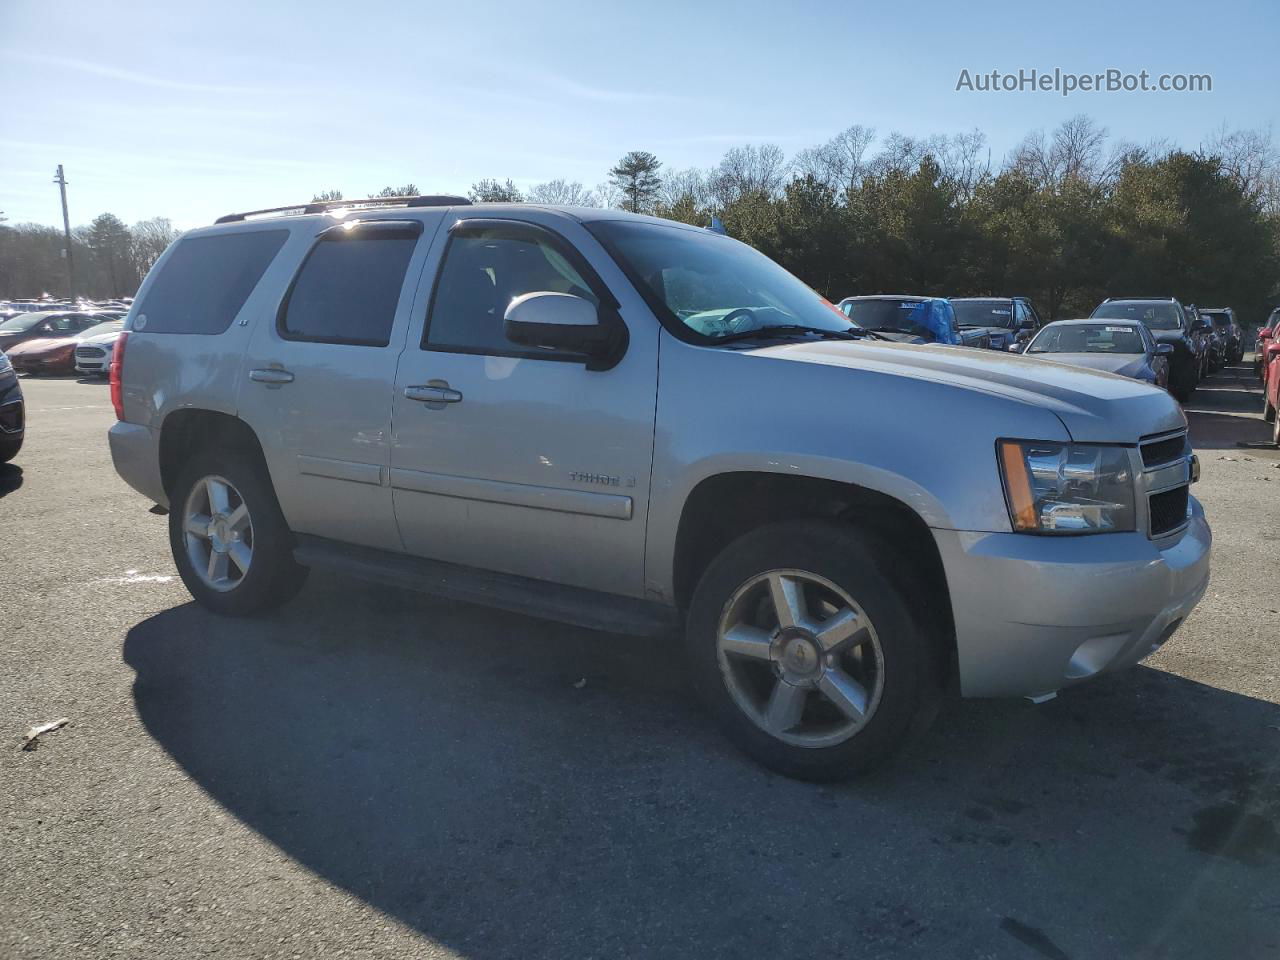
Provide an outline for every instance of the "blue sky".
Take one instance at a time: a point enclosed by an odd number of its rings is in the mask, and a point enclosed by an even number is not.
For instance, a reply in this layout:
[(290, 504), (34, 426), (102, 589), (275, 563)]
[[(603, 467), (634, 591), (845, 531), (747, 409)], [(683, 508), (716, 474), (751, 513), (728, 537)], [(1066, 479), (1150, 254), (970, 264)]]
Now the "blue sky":
[[(594, 186), (623, 152), (650, 149), (671, 168), (710, 165), (735, 144), (776, 142), (790, 155), (855, 123), (917, 135), (983, 129), (996, 159), (1034, 128), (1050, 129), (1074, 113), (1089, 113), (1120, 138), (1140, 142), (1162, 137), (1192, 147), (1219, 126), (1271, 128), (1278, 118), (1280, 3), (1259, 2), (1059, 3), (666, 2), (433, 3), (428, 0), (155, 2), (143, 0), (0, 0), (0, 208), (11, 221), (59, 222), (60, 211), (52, 174), (57, 163), (66, 164), (73, 225), (110, 210), (130, 222), (158, 215), (190, 228), (228, 211), (293, 202), (332, 187), (354, 197), (411, 180), (426, 192), (463, 192), (476, 179), (495, 176), (526, 184), (559, 177)], [(1023, 67), (1084, 73), (1107, 69), (1213, 74), (1212, 94), (980, 93), (955, 91), (960, 69), (1015, 71)]]

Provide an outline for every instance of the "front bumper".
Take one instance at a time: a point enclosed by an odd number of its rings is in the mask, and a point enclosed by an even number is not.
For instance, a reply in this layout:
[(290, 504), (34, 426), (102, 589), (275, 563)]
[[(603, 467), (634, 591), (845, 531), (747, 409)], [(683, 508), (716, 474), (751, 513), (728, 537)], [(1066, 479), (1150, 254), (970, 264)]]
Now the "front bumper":
[(1172, 634), (1203, 596), (1208, 584), (1212, 536), (1200, 504), (1192, 496), (1188, 526), (1170, 542), (1154, 541), (1142, 533), (1111, 534), (1077, 537), (1054, 537), (933, 530), (948, 580), (955, 624), (961, 694), (969, 697), (1042, 696), (1103, 673), (1132, 666), (1153, 652)]
[(108, 436), (113, 463), (117, 473), (127, 484), (152, 501), (166, 507), (168, 503), (161, 478), (159, 462), (158, 437), (148, 426), (119, 421), (110, 428)]

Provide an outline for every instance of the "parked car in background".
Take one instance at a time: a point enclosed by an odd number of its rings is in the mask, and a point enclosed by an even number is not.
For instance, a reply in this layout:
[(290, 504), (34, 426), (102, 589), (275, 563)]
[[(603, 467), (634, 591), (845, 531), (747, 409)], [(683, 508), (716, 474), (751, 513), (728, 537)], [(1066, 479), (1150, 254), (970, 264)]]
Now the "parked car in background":
[[(690, 675), (714, 718), (745, 751), (777, 772), (813, 779), (840, 778), (875, 766), (921, 725), (951, 684), (968, 696), (1047, 696), (1064, 687), (1135, 664), (1167, 640), (1197, 605), (1209, 581), (1211, 532), (1190, 486), (1196, 477), (1185, 416), (1168, 394), (1132, 380), (992, 351), (883, 341), (845, 319), (808, 286), (748, 245), (704, 229), (621, 212), (417, 197), (401, 209), (277, 216), (232, 214), (173, 243), (146, 278), (112, 363), (111, 459), (123, 480), (169, 511), (170, 546), (179, 575), (198, 603), (225, 616), (259, 614), (296, 596), (309, 568), (323, 567), (587, 626), (654, 637), (683, 629), (687, 660), (665, 655), (663, 670)], [(873, 298), (872, 326), (911, 341), (934, 339), (935, 301)]]
[(119, 339), (124, 325), (121, 320), (99, 325), (86, 331), (77, 340), (74, 356), (74, 368), (76, 372), (89, 376), (108, 377), (115, 342)]
[(1199, 379), (1207, 378), (1215, 368), (1213, 356), (1213, 345), (1212, 326), (1207, 319), (1201, 317), (1197, 306), (1193, 304), (1184, 306), (1184, 311), (1187, 315), (1189, 333), (1196, 350), (1199, 363)]
[(1245, 350), (1243, 334), (1233, 309), (1229, 306), (1219, 308), (1203, 308), (1199, 311), (1201, 316), (1211, 323), (1222, 365), (1239, 363), (1243, 358)]
[(19, 373), (56, 375), (73, 373), (75, 366), (75, 351), (86, 337), (107, 334), (117, 334), (123, 327), (123, 320), (109, 320), (96, 323), (70, 336), (29, 340), (10, 349), (9, 356), (14, 367)]
[(1280, 334), (1277, 328), (1280, 324), (1280, 306), (1272, 311), (1264, 325), (1259, 328), (1254, 345), (1254, 363), (1255, 373), (1260, 379), (1264, 379), (1265, 369), (1263, 361), (1265, 351), (1269, 343)]
[(961, 331), (982, 331), (988, 335), (991, 349), (1004, 350), (1020, 338), (1025, 343), (1043, 323), (1028, 297), (986, 297), (948, 298), (955, 312), (956, 322)]
[(1264, 355), (1266, 365), (1263, 387), (1263, 420), (1272, 424), (1272, 442), (1280, 448), (1280, 417), (1276, 414), (1280, 405), (1280, 338), (1272, 338)]
[(28, 340), (69, 337), (101, 321), (90, 314), (77, 311), (39, 311), (20, 314), (0, 324), (0, 350), (7, 351), (13, 347)]
[(1169, 358), (1175, 348), (1170, 344), (1157, 342), (1143, 323), (1136, 321), (1062, 320), (1045, 325), (1024, 348), (1021, 344), (1011, 345), (1011, 350), (1075, 366), (1080, 366), (1128, 377), (1167, 389), (1169, 378)]
[(5, 353), (0, 350), (0, 463), (5, 463), (16, 457), (23, 443), (25, 426), (25, 410), (21, 384)]
[(1205, 346), (1192, 335), (1193, 317), (1174, 297), (1162, 298), (1108, 298), (1091, 313), (1091, 319), (1109, 319), (1139, 321), (1145, 325), (1158, 343), (1169, 343), (1174, 350), (1170, 355), (1169, 391), (1180, 401), (1185, 402), (1190, 398), (1201, 378)]
[(990, 337), (982, 330), (960, 330), (951, 303), (945, 298), (893, 295), (847, 297), (839, 303), (839, 309), (860, 328), (872, 331), (884, 338), (898, 342), (919, 344), (933, 343), (984, 348), (990, 346)]

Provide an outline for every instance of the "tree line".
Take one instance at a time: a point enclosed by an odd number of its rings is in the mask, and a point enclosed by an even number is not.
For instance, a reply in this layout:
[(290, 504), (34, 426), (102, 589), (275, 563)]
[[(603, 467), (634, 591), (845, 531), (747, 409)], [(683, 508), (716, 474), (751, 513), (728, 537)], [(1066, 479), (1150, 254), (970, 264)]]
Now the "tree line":
[[(75, 275), (75, 295), (97, 299), (114, 298), (133, 295), (154, 262), (179, 234), (167, 218), (152, 218), (128, 226), (113, 214), (103, 213), (86, 226), (72, 230), (70, 255)], [(43, 295), (66, 296), (71, 293), (65, 252), (66, 242), (62, 228), (30, 223), (6, 224), (0, 214), (0, 298), (35, 298)]]
[[(467, 192), (471, 200), (614, 207), (705, 226), (716, 220), (728, 233), (768, 254), (830, 299), (873, 293), (1031, 296), (1046, 317), (1085, 315), (1105, 296), (1173, 295), (1190, 304), (1235, 306), (1244, 321), (1259, 324), (1280, 300), (1280, 157), (1268, 132), (1217, 130), (1196, 149), (1118, 141), (1083, 114), (1048, 133), (1034, 132), (999, 162), (993, 162), (983, 133), (913, 137), (856, 126), (790, 157), (775, 144), (749, 144), (731, 149), (711, 168), (669, 169), (653, 152), (627, 152), (595, 188), (561, 178), (522, 188), (510, 179), (479, 179)], [(106, 213), (72, 237), (77, 265), (88, 264), (83, 292), (97, 296), (130, 294), (174, 232), (166, 220), (145, 221), (130, 228)], [(0, 226), (0, 295), (21, 296), (65, 288), (60, 230), (32, 225)], [(408, 182), (367, 196), (417, 195), (419, 187)], [(341, 190), (327, 190), (312, 201), (344, 199)]]

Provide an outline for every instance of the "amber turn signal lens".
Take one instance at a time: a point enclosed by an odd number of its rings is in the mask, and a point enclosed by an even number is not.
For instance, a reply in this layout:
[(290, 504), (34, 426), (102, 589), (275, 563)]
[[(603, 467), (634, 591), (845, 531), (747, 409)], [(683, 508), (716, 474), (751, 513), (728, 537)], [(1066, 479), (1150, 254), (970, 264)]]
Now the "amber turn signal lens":
[(1034, 531), (1039, 528), (1030, 477), (1021, 444), (1013, 441), (1000, 441), (1000, 458), (1009, 504), (1009, 511), (1014, 529), (1018, 531)]

